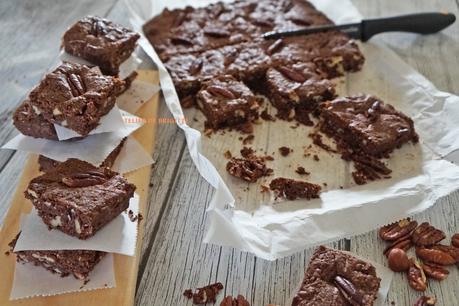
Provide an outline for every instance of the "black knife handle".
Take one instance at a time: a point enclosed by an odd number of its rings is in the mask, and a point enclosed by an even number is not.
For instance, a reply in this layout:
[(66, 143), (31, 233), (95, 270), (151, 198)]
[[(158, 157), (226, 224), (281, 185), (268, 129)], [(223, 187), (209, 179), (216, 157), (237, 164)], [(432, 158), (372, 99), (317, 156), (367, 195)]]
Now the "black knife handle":
[(385, 18), (369, 19), (362, 20), (362, 41), (366, 41), (376, 34), (384, 32), (394, 32), (392, 31), (411, 32), (421, 34), (430, 34), (438, 32), (455, 22), (456, 18), (454, 14), (450, 13), (421, 13), (417, 14), (412, 14)]

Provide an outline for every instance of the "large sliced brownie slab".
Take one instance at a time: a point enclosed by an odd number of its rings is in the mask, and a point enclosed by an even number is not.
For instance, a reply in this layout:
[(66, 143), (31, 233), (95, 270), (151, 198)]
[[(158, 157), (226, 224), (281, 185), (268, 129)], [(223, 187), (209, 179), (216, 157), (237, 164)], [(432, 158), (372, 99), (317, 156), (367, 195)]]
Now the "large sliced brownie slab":
[(135, 186), (131, 184), (121, 175), (106, 168), (98, 168), (86, 162), (75, 159), (69, 159), (42, 175), (33, 179), (29, 184), (25, 194), (26, 198), (30, 199), (44, 222), (50, 228), (56, 228), (69, 235), (84, 239), (91, 237), (99, 230), (129, 207), (129, 200), (134, 195)]
[(370, 264), (341, 251), (335, 250), (320, 246), (314, 253), (310, 261), (300, 288), (298, 292), (293, 299), (292, 306), (370, 306), (374, 305), (380, 285), (380, 279), (376, 274), (376, 268)]

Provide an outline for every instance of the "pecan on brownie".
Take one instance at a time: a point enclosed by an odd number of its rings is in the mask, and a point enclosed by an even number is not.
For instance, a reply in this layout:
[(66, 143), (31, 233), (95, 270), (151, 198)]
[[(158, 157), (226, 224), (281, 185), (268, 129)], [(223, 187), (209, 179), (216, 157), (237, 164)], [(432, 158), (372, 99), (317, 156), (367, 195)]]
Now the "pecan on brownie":
[(197, 94), (197, 104), (207, 119), (206, 126), (213, 129), (235, 126), (247, 123), (258, 117), (257, 111), (259, 107), (257, 99), (249, 88), (241, 82), (230, 76), (224, 75), (215, 78), (205, 83), (203, 87)]
[(98, 168), (86, 162), (75, 159), (68, 159), (46, 173), (31, 180), (25, 193), (26, 198), (31, 200), (45, 224), (50, 228), (56, 228), (69, 235), (84, 239), (91, 237), (99, 230), (128, 208), (130, 198), (134, 195), (135, 186), (131, 184), (121, 175), (106, 168)]
[(27, 99), (17, 108), (13, 115), (13, 123), (18, 130), (24, 135), (29, 136), (36, 138), (42, 138), (54, 140), (58, 140), (57, 134), (53, 124), (45, 119), (38, 108), (34, 106), (33, 107)]
[(35, 111), (36, 110), (48, 121), (68, 128), (78, 132), (81, 136), (85, 136), (99, 124), (100, 118), (106, 114), (113, 108), (117, 94), (123, 86), (124, 81), (110, 76), (103, 75), (96, 69), (83, 65), (65, 62), (44, 77), (41, 81), (39, 85), (32, 90), (29, 96), (30, 103)]
[(114, 23), (106, 19), (94, 16), (87, 16), (77, 22), (67, 30), (63, 36), (62, 43), (66, 52), (75, 56), (80, 57), (100, 67), (105, 74), (113, 75), (117, 75), (119, 71), (119, 67), (125, 60), (129, 58), (136, 46), (136, 42), (140, 37), (140, 35), (120, 25)]
[(338, 305), (342, 306), (353, 305), (372, 306), (376, 300), (381, 281), (376, 274), (376, 270), (374, 266), (366, 262), (341, 251), (335, 250), (320, 246), (314, 253), (310, 261), (300, 288), (298, 292), (293, 299), (292, 306), (323, 306), (328, 305), (333, 306)]

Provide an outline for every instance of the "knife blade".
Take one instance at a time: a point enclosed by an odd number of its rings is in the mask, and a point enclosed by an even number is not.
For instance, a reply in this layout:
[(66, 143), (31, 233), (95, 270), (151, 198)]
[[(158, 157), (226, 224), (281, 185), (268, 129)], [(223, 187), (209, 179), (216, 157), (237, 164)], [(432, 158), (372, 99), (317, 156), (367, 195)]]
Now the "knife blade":
[(456, 19), (455, 14), (449, 13), (433, 12), (435, 13), (421, 13), (382, 18), (366, 19), (362, 20), (361, 22), (337, 25), (332, 24), (328, 25), (313, 26), (296, 30), (276, 31), (264, 33), (262, 37), (266, 39), (277, 39), (283, 37), (299, 36), (304, 35), (335, 30), (343, 32), (355, 39), (366, 41), (376, 34), (387, 32), (408, 32), (421, 34), (425, 35), (439, 32), (454, 23)]

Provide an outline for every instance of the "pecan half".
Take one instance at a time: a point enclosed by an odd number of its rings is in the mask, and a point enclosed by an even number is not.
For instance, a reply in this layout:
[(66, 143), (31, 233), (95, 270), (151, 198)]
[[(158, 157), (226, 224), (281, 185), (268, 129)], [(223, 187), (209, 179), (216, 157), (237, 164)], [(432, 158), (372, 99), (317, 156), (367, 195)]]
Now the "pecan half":
[(434, 306), (436, 303), (436, 298), (434, 297), (422, 296), (415, 302), (414, 306)]
[(208, 87), (207, 86), (207, 91), (213, 95), (216, 96), (221, 96), (230, 99), (234, 99), (236, 98), (234, 94), (229, 90), (221, 86), (217, 85), (212, 85)]
[(427, 288), (427, 282), (426, 277), (421, 265), (420, 264), (417, 260), (413, 259), (411, 259), (411, 264), (409, 269), (407, 273), (409, 284), (414, 290), (421, 291), (425, 291)]
[(297, 82), (302, 83), (305, 81), (306, 81), (306, 77), (302, 74), (292, 69), (288, 68), (284, 66), (279, 66), (281, 67), (277, 67), (277, 70), (281, 72), (284, 76), (293, 81)]
[(447, 249), (440, 248), (437, 246), (434, 246), (430, 247), (416, 247), (416, 255), (423, 260), (426, 261), (444, 266), (451, 265), (455, 264), (456, 262), (455, 258), (450, 253)]
[(379, 230), (379, 234), (380, 238), (386, 241), (394, 241), (399, 239), (407, 235), (410, 235), (413, 230), (417, 227), (417, 222), (415, 221), (411, 221), (410, 218), (406, 218), (408, 219), (403, 219), (395, 223), (390, 224), (383, 227)]
[(220, 305), (221, 306), (250, 306), (249, 302), (246, 300), (244, 296), (240, 295), (238, 295), (237, 298), (233, 298), (232, 296), (226, 296), (222, 301)]
[(364, 305), (364, 300), (363, 296), (359, 293), (355, 287), (350, 281), (345, 278), (340, 276), (336, 276), (334, 280), (334, 282), (336, 286), (342, 294), (345, 299), (352, 305)]
[(413, 246), (411, 239), (409, 235), (405, 235), (407, 236), (400, 237), (398, 240), (394, 241), (385, 248), (384, 252), (383, 252), (385, 256), (389, 256), (387, 255), (394, 249), (400, 249), (406, 252), (407, 251)]
[(170, 39), (173, 44), (193, 46), (193, 42), (187, 38), (180, 36), (172, 36)]
[(445, 238), (445, 233), (438, 229), (437, 229), (426, 222), (420, 224), (414, 231), (412, 235), (412, 239), (413, 243), (417, 246), (426, 246), (433, 245), (439, 242)]
[(97, 185), (105, 183), (107, 179), (104, 174), (96, 171), (89, 171), (85, 173), (75, 173), (68, 176), (62, 177), (61, 182), (65, 185), (69, 187), (75, 188), (80, 187), (85, 187)]
[(228, 37), (232, 34), (231, 33), (224, 29), (221, 29), (214, 28), (210, 29), (206, 29), (204, 30), (204, 34), (212, 37), (219, 38), (223, 38)]
[(196, 58), (191, 65), (189, 69), (190, 74), (193, 75), (194, 75), (201, 71), (203, 64), (203, 62), (201, 58)]
[(453, 235), (451, 239), (451, 243), (454, 247), (459, 248), (459, 233), (457, 233)]
[(421, 265), (427, 277), (429, 277), (439, 281), (443, 280), (448, 276), (449, 272), (448, 270), (441, 266), (433, 263), (432, 263), (425, 262)]
[(283, 46), (283, 44), (284, 44), (282, 39), (278, 39), (269, 46), (267, 50), (267, 54), (270, 55), (271, 55), (279, 51)]
[(69, 86), (71, 90), (73, 96), (76, 97), (81, 95), (84, 94), (85, 90), (84, 84), (80, 76), (81, 75), (71, 73), (71, 74), (66, 75), (66, 79)]

